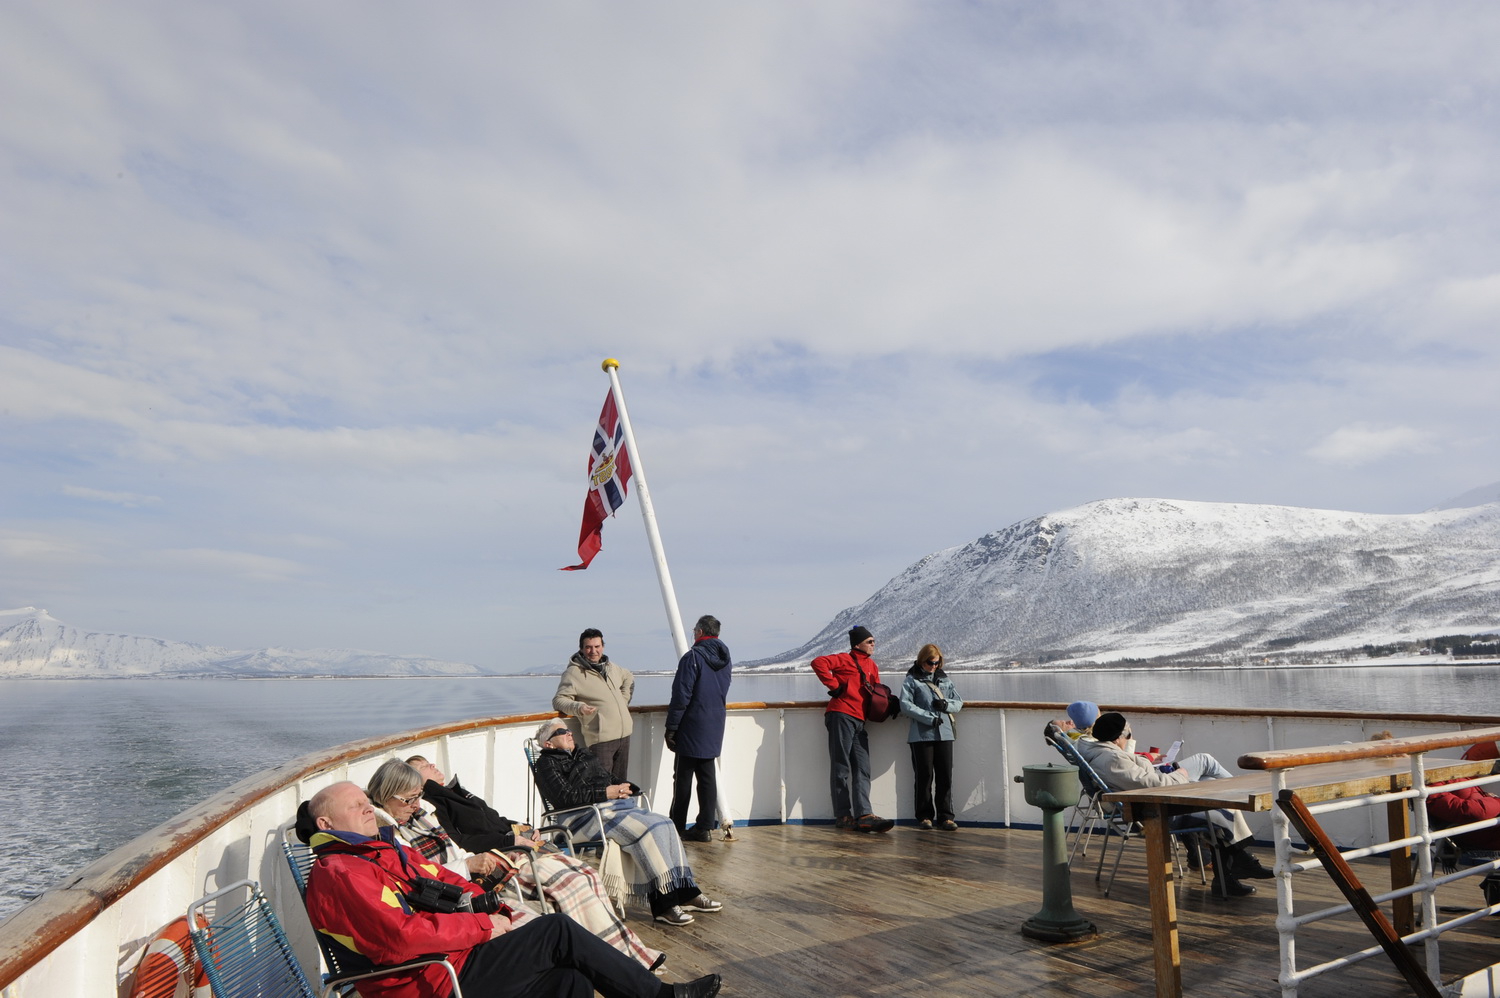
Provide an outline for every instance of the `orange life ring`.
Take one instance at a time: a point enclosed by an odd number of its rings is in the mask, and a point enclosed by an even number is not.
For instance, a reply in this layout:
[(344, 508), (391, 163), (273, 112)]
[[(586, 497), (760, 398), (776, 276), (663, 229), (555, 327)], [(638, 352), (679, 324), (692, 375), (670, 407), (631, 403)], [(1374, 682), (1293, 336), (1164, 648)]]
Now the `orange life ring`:
[[(209, 981), (194, 952), (185, 916), (168, 923), (150, 942), (136, 969), (132, 998), (210, 998)], [(199, 928), (207, 928), (206, 919), (198, 915)]]

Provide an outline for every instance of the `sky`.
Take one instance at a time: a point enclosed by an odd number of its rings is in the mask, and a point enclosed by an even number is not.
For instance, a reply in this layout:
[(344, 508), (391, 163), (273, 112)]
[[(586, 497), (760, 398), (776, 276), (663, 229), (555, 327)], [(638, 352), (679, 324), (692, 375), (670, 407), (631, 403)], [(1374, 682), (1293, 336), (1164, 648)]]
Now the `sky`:
[(923, 555), (1048, 512), (1119, 496), (1278, 504), (1382, 513), (1418, 512), (1500, 476), (1500, 170), (1500, 7), (1489, 3), (941, 2), (699, 3), (59, 2), (0, 2), (0, 608), (39, 606), (70, 625), (238, 648), (353, 648), (522, 670), (563, 664), (585, 626), (602, 628), (610, 655), (632, 669), (671, 667), (673, 649), (635, 498), (604, 528), (604, 549), (587, 572), (558, 572), (575, 561), (590, 436), (609, 385), (600, 361), (615, 357), (684, 618), (713, 612), (739, 661), (797, 646)]

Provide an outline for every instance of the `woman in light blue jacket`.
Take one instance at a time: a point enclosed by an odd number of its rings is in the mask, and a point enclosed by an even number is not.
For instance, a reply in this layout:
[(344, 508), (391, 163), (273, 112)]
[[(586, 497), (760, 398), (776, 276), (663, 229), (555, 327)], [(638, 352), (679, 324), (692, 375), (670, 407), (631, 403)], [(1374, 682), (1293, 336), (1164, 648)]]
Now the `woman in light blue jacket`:
[(910, 718), (908, 740), (911, 751), (915, 776), (916, 815), (919, 829), (929, 830), (935, 827), (949, 832), (957, 829), (952, 801), (952, 750), (955, 737), (955, 716), (962, 708), (963, 702), (942, 668), (943, 656), (936, 644), (927, 644), (922, 647), (904, 682), (900, 697), (901, 712)]

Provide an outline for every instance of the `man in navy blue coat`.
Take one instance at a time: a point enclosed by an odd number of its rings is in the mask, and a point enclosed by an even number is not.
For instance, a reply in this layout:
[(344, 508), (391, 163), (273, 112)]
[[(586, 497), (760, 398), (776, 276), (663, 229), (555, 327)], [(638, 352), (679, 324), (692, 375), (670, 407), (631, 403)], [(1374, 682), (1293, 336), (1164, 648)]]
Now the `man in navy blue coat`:
[[(728, 648), (719, 638), (721, 624), (714, 616), (703, 615), (694, 626), (694, 643), (679, 662), (665, 724), (665, 745), (675, 753), (673, 797), (669, 814), (684, 841), (710, 842), (717, 802), (716, 761), (721, 752), (726, 718), (727, 693), (731, 682), (732, 664)], [(698, 796), (698, 817), (691, 829), (685, 825), (695, 776)]]

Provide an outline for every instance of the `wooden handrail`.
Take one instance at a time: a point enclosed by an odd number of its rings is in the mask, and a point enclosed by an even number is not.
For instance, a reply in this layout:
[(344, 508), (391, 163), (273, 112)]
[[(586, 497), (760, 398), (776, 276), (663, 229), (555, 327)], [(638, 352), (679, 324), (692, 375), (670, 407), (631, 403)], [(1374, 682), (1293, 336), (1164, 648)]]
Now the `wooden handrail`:
[(1236, 761), (1239, 768), (1254, 770), (1276, 770), (1306, 765), (1399, 755), (1409, 755), (1500, 739), (1500, 727), (1488, 727), (1435, 735), (1406, 737), (1336, 745), (1265, 751), (1245, 754)]

